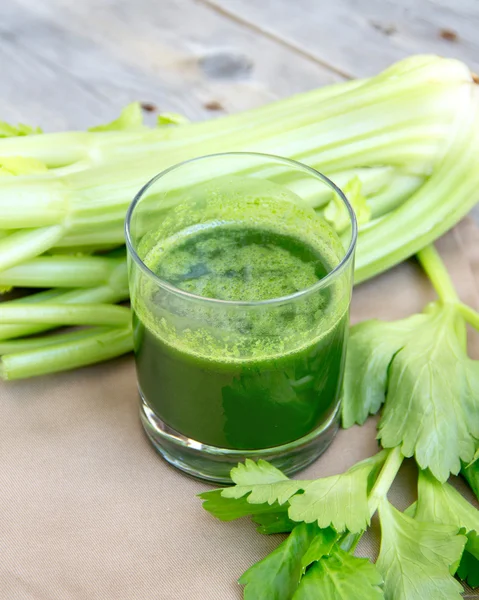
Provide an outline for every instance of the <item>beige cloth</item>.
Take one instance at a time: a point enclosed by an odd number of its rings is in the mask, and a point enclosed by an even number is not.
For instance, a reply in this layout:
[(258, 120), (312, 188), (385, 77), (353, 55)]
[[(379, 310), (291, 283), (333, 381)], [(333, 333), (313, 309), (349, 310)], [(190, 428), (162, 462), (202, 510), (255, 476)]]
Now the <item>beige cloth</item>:
[[(151, 447), (139, 424), (137, 395), (133, 360), (129, 356), (109, 363), (69, 373), (0, 385), (0, 533), (0, 600), (240, 600), (242, 590), (235, 582), (245, 569), (274, 549), (282, 537), (259, 535), (248, 520), (222, 524), (204, 511), (195, 495), (209, 486), (186, 476), (166, 464)], [(411, 262), (355, 289), (352, 314), (355, 321), (374, 316), (387, 319), (399, 318), (420, 310), (434, 295), (418, 266)], [(467, 221), (441, 241), (440, 246), (463, 299), (478, 307), (479, 257), (479, 230)], [(375, 422), (372, 418), (366, 425), (341, 432), (327, 452), (303, 474), (308, 478), (337, 473), (376, 451)], [(402, 509), (414, 499), (414, 466), (411, 461), (402, 470), (389, 498)], [(376, 522), (359, 547), (360, 554), (374, 556), (379, 548)], [(472, 342), (474, 356), (479, 357), (479, 335)], [(458, 480), (458, 486), (467, 493), (464, 484)]]

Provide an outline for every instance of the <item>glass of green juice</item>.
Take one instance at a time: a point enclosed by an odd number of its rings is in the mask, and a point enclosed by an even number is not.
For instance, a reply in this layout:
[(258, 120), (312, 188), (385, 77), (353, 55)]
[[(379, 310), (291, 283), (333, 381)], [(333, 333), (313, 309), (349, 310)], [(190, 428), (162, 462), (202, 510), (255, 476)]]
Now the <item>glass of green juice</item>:
[[(229, 153), (200, 157), (169, 168), (152, 179), (136, 196), (127, 214), (126, 229), (130, 293), (133, 316), (134, 344), (142, 424), (153, 445), (168, 462), (192, 475), (217, 482), (228, 482), (231, 468), (247, 458), (268, 460), (289, 475), (313, 462), (329, 445), (338, 429), (340, 396), (347, 340), (357, 227), (354, 212), (342, 192), (325, 176), (301, 163), (274, 156), (250, 153)], [(337, 232), (323, 216), (325, 207), (331, 203), (341, 224)]]

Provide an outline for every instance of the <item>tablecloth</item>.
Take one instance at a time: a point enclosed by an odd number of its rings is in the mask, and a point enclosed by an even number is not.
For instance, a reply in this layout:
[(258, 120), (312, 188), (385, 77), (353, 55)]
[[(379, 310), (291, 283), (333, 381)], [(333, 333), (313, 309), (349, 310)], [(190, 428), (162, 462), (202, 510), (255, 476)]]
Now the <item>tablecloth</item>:
[[(236, 581), (243, 571), (275, 548), (282, 536), (260, 536), (248, 520), (220, 523), (203, 510), (196, 494), (210, 487), (179, 472), (165, 463), (150, 445), (140, 426), (133, 359), (129, 356), (108, 363), (72, 372), (24, 381), (0, 384), (0, 549), (0, 599), (6, 600), (239, 600), (243, 595)], [(373, 317), (395, 319), (417, 312), (435, 295), (416, 262), (410, 261), (354, 289), (352, 321)], [(441, 240), (439, 246), (463, 300), (477, 307), (479, 295), (479, 229), (468, 219)], [(328, 451), (302, 474), (308, 479), (340, 472), (377, 451), (374, 417), (363, 426), (340, 432)], [(389, 497), (401, 509), (414, 500), (415, 468), (411, 460), (402, 469)], [(376, 521), (361, 542), (357, 553), (374, 557), (378, 548), (378, 526)], [(479, 359), (479, 335), (471, 335), (471, 353)], [(472, 502), (472, 496), (459, 478), (454, 482)]]

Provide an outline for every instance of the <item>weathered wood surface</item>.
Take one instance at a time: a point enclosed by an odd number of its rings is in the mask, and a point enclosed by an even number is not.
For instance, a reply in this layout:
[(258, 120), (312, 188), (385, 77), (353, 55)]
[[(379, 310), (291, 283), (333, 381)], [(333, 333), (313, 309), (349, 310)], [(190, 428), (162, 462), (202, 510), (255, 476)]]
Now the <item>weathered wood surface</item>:
[(340, 77), (318, 63), (302, 57), (279, 42), (273, 41), (193, 0), (116, 0), (112, 1), (84, 0), (78, 3), (67, 0), (8, 0), (0, 2), (0, 62), (2, 73), (0, 104), (0, 119), (37, 123), (50, 130), (86, 126), (113, 118), (126, 103), (136, 100), (152, 103), (164, 111), (178, 111), (192, 118), (207, 118), (223, 112), (209, 110), (204, 106), (216, 102), (227, 112), (243, 110), (292, 93), (337, 81)]
[(413, 53), (432, 53), (459, 58), (467, 63), (474, 70), (479, 71), (479, 2), (475, 0), (334, 0), (200, 0), (219, 12), (275, 40), (280, 40), (289, 47), (328, 67), (334, 72), (347, 77), (370, 76), (397, 60)]

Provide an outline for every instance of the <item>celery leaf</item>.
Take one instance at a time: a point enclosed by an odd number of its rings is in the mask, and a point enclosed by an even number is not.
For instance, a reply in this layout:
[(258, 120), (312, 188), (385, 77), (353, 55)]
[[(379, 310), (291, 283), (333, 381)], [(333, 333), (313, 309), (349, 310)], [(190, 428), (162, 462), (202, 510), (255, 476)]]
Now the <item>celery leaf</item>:
[(174, 113), (160, 113), (157, 118), (157, 126), (174, 125), (179, 125), (186, 124), (190, 122), (187, 118), (180, 114)]
[[(366, 199), (361, 192), (361, 181), (357, 176), (352, 179), (344, 186), (343, 191), (352, 207), (355, 213), (358, 224), (363, 224), (369, 221), (371, 217), (371, 210)], [(324, 217), (335, 229), (339, 234), (345, 231), (350, 223), (349, 215), (343, 202), (335, 193), (333, 197), (326, 207), (324, 213)]]
[[(222, 489), (217, 489), (205, 492), (198, 495), (203, 501), (203, 508), (217, 518), (223, 521), (231, 521), (243, 517), (269, 513), (277, 514), (282, 508), (277, 504), (270, 505), (266, 503), (260, 504), (252, 504), (248, 502), (247, 498), (231, 499), (222, 496)], [(287, 514), (286, 508), (284, 511)]]
[(332, 526), (338, 531), (348, 530), (354, 533), (364, 530), (369, 522), (369, 513), (367, 496), (381, 467), (384, 463), (387, 452), (383, 451), (355, 465), (345, 473), (312, 481), (290, 479), (275, 467), (263, 460), (256, 462), (248, 459), (230, 472), (235, 486), (203, 493), (198, 496), (204, 500), (203, 508), (218, 518), (227, 521), (250, 515), (259, 526), (258, 530), (262, 533), (273, 533), (291, 531), (291, 521), (312, 523), (316, 521), (320, 528)]
[(400, 446), (403, 454), (408, 457), (414, 455), (419, 466), (423, 469), (429, 468), (435, 477), (445, 482), (450, 473), (457, 474), (461, 467), (461, 460), (467, 463), (473, 458), (476, 440), (479, 436), (479, 361), (470, 360), (466, 352), (464, 322), (453, 305), (434, 304), (426, 312), (394, 323), (365, 322), (352, 331), (346, 367), (343, 408), (343, 419), (345, 426), (364, 421), (368, 413), (377, 411), (385, 398), (385, 404), (379, 427), (378, 437), (385, 448)]
[(415, 518), (420, 521), (426, 521), (450, 525), (454, 525), (459, 529), (465, 529), (466, 533), (472, 532), (479, 533), (479, 511), (466, 500), (453, 486), (448, 483), (442, 483), (426, 471), (421, 471), (419, 475), (418, 486), (418, 498)]
[(28, 125), (20, 123), (16, 126), (13, 126), (3, 121), (0, 121), (0, 138), (34, 135), (44, 133), (40, 127), (32, 127)]
[(291, 480), (280, 471), (265, 461), (256, 462), (249, 460), (232, 470), (231, 477), (236, 486), (199, 494), (204, 501), (204, 508), (220, 519), (226, 520), (266, 513), (276, 514), (277, 524), (273, 516), (265, 522), (259, 519), (259, 525), (264, 527), (265, 533), (287, 529), (289, 522), (280, 507), (289, 508), (288, 516), (291, 521), (312, 523), (316, 521), (321, 528), (332, 526), (338, 531), (348, 530), (355, 533), (365, 530), (369, 522), (369, 513), (367, 495), (378, 472), (384, 462), (386, 454), (384, 451), (355, 465), (345, 473), (312, 481)]
[(426, 471), (421, 471), (419, 476), (417, 509), (415, 518), (419, 521), (426, 521), (448, 525), (453, 525), (467, 536), (467, 543), (457, 572), (461, 579), (466, 579), (471, 586), (479, 585), (476, 581), (475, 574), (479, 577), (479, 536), (479, 511), (473, 506), (453, 487), (447, 483), (441, 483)]
[(331, 526), (338, 532), (349, 531), (353, 533), (358, 533), (366, 529), (370, 521), (368, 502), (369, 477), (382, 460), (384, 455), (380, 454), (359, 463), (344, 473), (319, 479), (306, 486), (304, 493), (293, 496), (290, 500), (289, 517), (295, 521), (303, 521), (309, 523), (316, 522), (321, 529)]
[(381, 585), (383, 580), (376, 566), (367, 559), (355, 557), (337, 547), (330, 556), (324, 557), (313, 565), (302, 579), (297, 590), (291, 600), (315, 600), (319, 599), (330, 600), (380, 600), (385, 598)]
[(288, 501), (292, 496), (311, 483), (308, 481), (303, 481), (291, 480), (280, 471), (270, 464), (263, 460), (257, 462), (247, 459), (244, 464), (240, 464), (231, 471), (231, 478), (236, 485), (222, 490), (222, 497), (227, 498), (238, 499), (248, 494), (247, 502), (254, 504), (268, 503), (270, 505), (277, 503), (281, 505)]
[(303, 572), (305, 572), (308, 566), (315, 562), (320, 560), (324, 557), (330, 555), (335, 544), (338, 540), (339, 535), (335, 530), (329, 527), (325, 529), (321, 529), (315, 536), (303, 557), (302, 558), (302, 562)]
[(461, 472), (468, 482), (472, 490), (475, 494), (479, 501), (479, 461), (475, 460), (470, 465), (466, 466), (463, 465)]
[(244, 600), (290, 600), (292, 596), (298, 587), (303, 572), (302, 559), (318, 531), (317, 526), (303, 523), (295, 527), (287, 539), (283, 542), (268, 556), (248, 569), (239, 579), (239, 583), (246, 586), (244, 590)]
[(450, 568), (460, 560), (467, 538), (459, 534), (456, 526), (420, 522), (400, 512), (386, 501), (382, 500), (379, 507), (379, 514), (381, 525), (381, 546), (377, 566), (384, 579), (384, 589), (386, 600), (422, 600), (429, 598), (436, 600), (460, 600), (463, 587), (450, 575)]
[(475, 534), (469, 534), (467, 543), (456, 574), (463, 580), (467, 581), (468, 585), (473, 588), (479, 587), (479, 537)]
[(122, 109), (120, 116), (116, 119), (106, 124), (94, 126), (88, 129), (88, 131), (92, 132), (115, 131), (120, 130), (137, 129), (143, 127), (143, 116), (140, 104), (137, 102), (133, 102)]
[(401, 321), (387, 323), (377, 320), (371, 320), (360, 323), (351, 328), (347, 352), (343, 388), (342, 415), (343, 427), (348, 428), (355, 424), (363, 424), (369, 414), (375, 414), (381, 407), (385, 400), (387, 385), (388, 368), (394, 356), (416, 332), (423, 322), (428, 318), (424, 315), (415, 315)]
[(384, 448), (400, 445), (404, 455), (409, 457), (414, 454), (418, 464), (422, 469), (429, 468), (433, 475), (441, 481), (446, 481), (450, 473), (458, 474), (462, 461), (470, 461), (474, 454), (475, 438), (479, 437), (479, 361), (471, 360), (467, 355), (465, 345), (456, 332), (463, 323), (454, 306), (445, 305), (436, 307), (428, 315), (428, 320), (420, 326), (411, 339), (394, 357), (389, 367), (388, 388), (386, 403), (379, 426), (379, 437)]
[[(251, 519), (257, 526), (257, 530), (259, 533), (267, 535), (279, 533), (288, 533), (292, 531), (297, 524), (290, 519), (288, 515), (288, 510), (286, 506), (279, 507), (279, 505), (277, 510), (272, 512), (266, 511), (256, 514), (251, 515)], [(266, 505), (249, 505), (253, 507)]]

